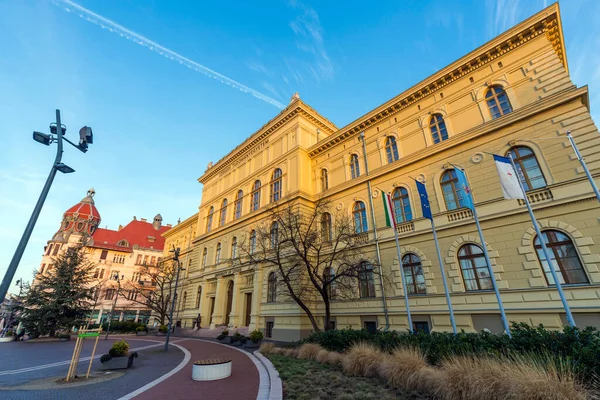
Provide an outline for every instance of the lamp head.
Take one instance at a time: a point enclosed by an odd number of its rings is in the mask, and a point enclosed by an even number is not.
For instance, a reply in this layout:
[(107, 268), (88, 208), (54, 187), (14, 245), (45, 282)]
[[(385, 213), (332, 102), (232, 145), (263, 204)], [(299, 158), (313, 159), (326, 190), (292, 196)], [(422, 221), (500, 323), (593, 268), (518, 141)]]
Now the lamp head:
[[(56, 123), (52, 123), (51, 125), (50, 123), (50, 130), (52, 134), (57, 134), (57, 128)], [(62, 135), (65, 135), (66, 133), (66, 126), (64, 125), (62, 125), (61, 128)]]
[(59, 171), (66, 174), (75, 172), (76, 171), (72, 168), (63, 163), (57, 163), (56, 165), (55, 163), (55, 168)]
[(34, 131), (33, 134), (33, 138), (36, 142), (49, 146), (52, 140), (51, 136), (40, 132)]
[(87, 149), (88, 144), (93, 144), (93, 135), (92, 128), (87, 126), (85, 126), (80, 129), (79, 134), (80, 139), (79, 143), (79, 147), (83, 149)]

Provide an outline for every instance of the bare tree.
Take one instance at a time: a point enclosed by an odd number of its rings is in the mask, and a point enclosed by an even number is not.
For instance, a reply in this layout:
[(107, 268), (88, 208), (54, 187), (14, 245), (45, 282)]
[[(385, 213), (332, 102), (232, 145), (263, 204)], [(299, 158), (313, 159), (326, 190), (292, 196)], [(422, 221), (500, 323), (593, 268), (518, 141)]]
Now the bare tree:
[(156, 265), (145, 265), (140, 272), (140, 280), (136, 282), (130, 280), (124, 287), (125, 290), (135, 291), (136, 295), (131, 297), (130, 301), (148, 307), (158, 318), (161, 325), (165, 325), (169, 318), (169, 314), (171, 303), (171, 297), (175, 290), (175, 267), (172, 260), (162, 260)]
[(240, 257), (232, 261), (236, 264), (272, 269), (276, 274), (278, 291), (295, 301), (308, 317), (315, 331), (322, 331), (315, 316), (316, 309), (322, 301), (325, 315), (324, 330), (331, 330), (331, 299), (356, 298), (358, 289), (375, 292), (373, 275), (378, 272), (371, 263), (365, 261), (364, 246), (367, 241), (367, 233), (356, 233), (354, 225), (348, 215), (342, 212), (332, 212), (329, 202), (321, 199), (314, 203), (290, 203), (276, 206), (264, 222), (246, 235), (240, 248)]

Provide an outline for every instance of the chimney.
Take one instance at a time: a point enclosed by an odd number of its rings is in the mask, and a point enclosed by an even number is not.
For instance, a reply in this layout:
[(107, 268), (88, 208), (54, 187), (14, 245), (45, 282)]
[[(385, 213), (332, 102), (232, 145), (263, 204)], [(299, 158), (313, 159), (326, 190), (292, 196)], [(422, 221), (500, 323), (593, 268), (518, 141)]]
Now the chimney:
[(145, 218), (141, 218), (139, 219), (143, 222), (147, 222), (147, 219)]
[(137, 221), (137, 220), (136, 216), (133, 216), (133, 220), (136, 221)]
[(124, 226), (120, 225), (118, 227), (118, 231), (120, 231), (123, 227)]

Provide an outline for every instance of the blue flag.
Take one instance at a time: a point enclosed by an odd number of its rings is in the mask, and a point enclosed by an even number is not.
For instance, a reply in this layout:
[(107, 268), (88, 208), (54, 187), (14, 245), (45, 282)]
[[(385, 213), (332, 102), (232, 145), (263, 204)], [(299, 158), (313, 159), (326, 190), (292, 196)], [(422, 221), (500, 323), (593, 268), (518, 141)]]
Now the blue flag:
[(474, 206), (471, 194), (471, 191), (467, 181), (466, 175), (465, 175), (464, 171), (457, 167), (454, 168), (458, 183), (457, 191), (460, 197), (462, 194), (462, 198), (459, 198), (459, 202), (460, 206), (470, 208), (472, 211), (474, 208)]
[(427, 193), (425, 184), (419, 181), (416, 181), (416, 183), (418, 191), (420, 198), (423, 217), (427, 218), (431, 220), (432, 220), (432, 215), (430, 207), (430, 205)]

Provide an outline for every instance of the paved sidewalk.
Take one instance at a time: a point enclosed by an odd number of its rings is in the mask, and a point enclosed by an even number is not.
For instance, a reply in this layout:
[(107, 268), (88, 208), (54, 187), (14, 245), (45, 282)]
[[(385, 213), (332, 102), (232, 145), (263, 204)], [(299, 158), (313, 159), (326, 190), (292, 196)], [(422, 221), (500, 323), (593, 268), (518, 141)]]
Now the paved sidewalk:
[[(187, 349), (191, 354), (191, 358), (188, 364), (181, 370), (164, 381), (135, 397), (136, 400), (165, 399), (183, 399), (198, 398), (210, 400), (256, 400), (258, 395), (260, 380), (259, 373), (254, 363), (249, 357), (250, 355), (231, 347), (199, 340), (187, 339), (178, 339), (177, 344)], [(191, 379), (193, 362), (200, 359), (208, 359), (211, 358), (226, 358), (232, 360), (232, 375), (228, 378), (214, 381), (198, 382)]]

